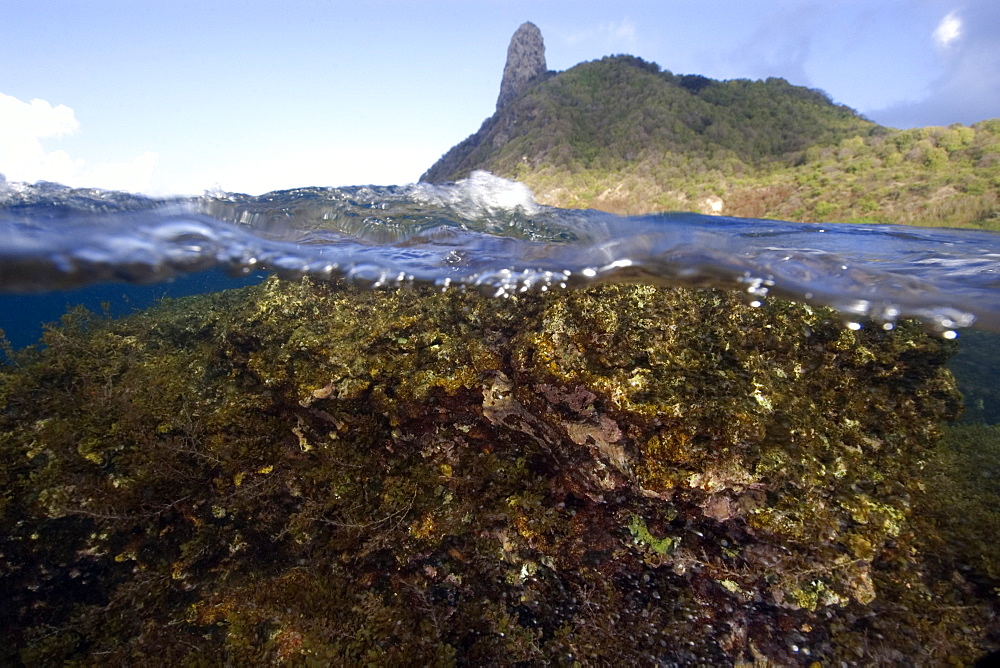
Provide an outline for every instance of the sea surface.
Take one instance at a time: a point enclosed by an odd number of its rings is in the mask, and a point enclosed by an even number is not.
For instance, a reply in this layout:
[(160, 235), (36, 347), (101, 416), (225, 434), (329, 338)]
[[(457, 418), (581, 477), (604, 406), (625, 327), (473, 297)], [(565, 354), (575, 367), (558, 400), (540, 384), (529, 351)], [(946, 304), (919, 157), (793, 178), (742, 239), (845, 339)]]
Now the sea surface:
[[(475, 289), (500, 298), (522, 291), (568, 289), (602, 281), (714, 287), (740, 291), (752, 305), (774, 296), (836, 308), (847, 327), (891, 327), (899, 318), (915, 318), (936, 334), (955, 339), (965, 330), (1000, 333), (1000, 235), (991, 232), (908, 226), (800, 223), (679, 213), (626, 217), (590, 210), (568, 210), (538, 205), (527, 186), (477, 171), (467, 179), (443, 185), (308, 187), (253, 196), (215, 191), (199, 197), (156, 199), (130, 193), (72, 188), (52, 183), (0, 183), (0, 327), (16, 348), (38, 341), (44, 322), (55, 321), (73, 303), (119, 316), (160, 299), (236, 287), (261, 280), (267, 273), (324, 280), (342, 277), (363, 285), (435, 284), (443, 289)], [(973, 336), (980, 348), (997, 344), (997, 337)]]
[(538, 205), (524, 185), (480, 172), (454, 184), (293, 189), (254, 196), (217, 192), (194, 198), (157, 199), (121, 192), (72, 189), (56, 184), (0, 183), (0, 294), (44, 293), (103, 283), (156, 284), (215, 268), (237, 278), (261, 271), (292, 278), (308, 275), (321, 280), (340, 276), (370, 286), (411, 283), (474, 287), (500, 297), (521, 291), (573, 287), (598, 282), (628, 282), (717, 287), (743, 291), (752, 302), (773, 295), (836, 308), (851, 322), (868, 320), (888, 326), (898, 318), (916, 318), (942, 333), (971, 326), (1000, 332), (1000, 235), (988, 232), (884, 225), (811, 224), (679, 213), (626, 217), (590, 210), (569, 210)]

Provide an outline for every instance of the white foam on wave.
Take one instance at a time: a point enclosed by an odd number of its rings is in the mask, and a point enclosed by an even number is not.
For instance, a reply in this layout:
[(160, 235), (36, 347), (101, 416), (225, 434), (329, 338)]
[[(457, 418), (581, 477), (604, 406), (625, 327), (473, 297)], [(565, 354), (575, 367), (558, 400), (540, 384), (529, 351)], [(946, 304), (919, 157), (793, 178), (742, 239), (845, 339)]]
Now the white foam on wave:
[(444, 207), (465, 218), (472, 219), (480, 217), (484, 214), (491, 215), (499, 213), (520, 213), (526, 215), (534, 215), (540, 211), (541, 207), (536, 201), (533, 192), (524, 184), (496, 176), (488, 172), (478, 170), (471, 173), (469, 177), (452, 183), (440, 184), (419, 183), (410, 186), (409, 196), (416, 201), (433, 206)]

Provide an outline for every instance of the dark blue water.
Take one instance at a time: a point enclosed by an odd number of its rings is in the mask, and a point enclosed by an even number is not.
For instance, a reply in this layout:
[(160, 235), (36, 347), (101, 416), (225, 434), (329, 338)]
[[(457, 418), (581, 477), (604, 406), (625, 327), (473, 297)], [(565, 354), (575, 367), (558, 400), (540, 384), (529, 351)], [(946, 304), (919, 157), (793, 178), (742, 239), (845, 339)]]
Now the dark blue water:
[(80, 305), (95, 313), (106, 314), (111, 317), (120, 317), (151, 306), (164, 298), (175, 298), (223, 290), (261, 282), (267, 275), (258, 272), (241, 278), (235, 278), (218, 269), (180, 276), (154, 285), (129, 284), (117, 282), (92, 285), (76, 289), (34, 294), (14, 294), (0, 295), (0, 325), (12, 346), (18, 349), (38, 342), (45, 324), (57, 322), (70, 308)]
[(898, 318), (916, 318), (949, 339), (966, 326), (1000, 332), (1000, 235), (985, 232), (881, 225), (806, 224), (681, 213), (634, 217), (539, 206), (525, 186), (480, 172), (461, 182), (442, 185), (295, 189), (256, 197), (221, 192), (198, 198), (158, 200), (127, 193), (71, 189), (55, 184), (0, 184), (0, 325), (17, 346), (37, 338), (39, 321), (56, 320), (67, 304), (84, 302), (96, 311), (107, 300), (114, 315), (145, 306), (158, 298), (236, 287), (266, 271), (293, 278), (307, 275), (319, 280), (345, 277), (363, 285), (432, 284), (445, 288), (476, 289), (501, 298), (521, 291), (571, 288), (598, 282), (625, 282), (712, 287), (741, 291), (752, 304), (774, 296), (833, 307), (842, 313), (846, 327), (891, 327)]

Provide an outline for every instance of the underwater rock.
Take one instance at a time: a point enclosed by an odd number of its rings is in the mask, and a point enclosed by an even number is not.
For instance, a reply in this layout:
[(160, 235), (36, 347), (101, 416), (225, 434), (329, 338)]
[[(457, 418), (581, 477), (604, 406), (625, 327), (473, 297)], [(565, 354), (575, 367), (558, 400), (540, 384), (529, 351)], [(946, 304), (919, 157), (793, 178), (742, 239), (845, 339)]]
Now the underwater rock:
[(774, 299), (755, 309), (731, 293), (619, 285), (497, 299), (429, 288), (369, 292), (348, 286), (272, 280), (252, 288), (174, 301), (116, 322), (74, 312), (45, 334), (45, 350), (24, 353), (0, 373), (1, 579), (8, 598), (0, 620), (7, 661), (121, 664), (156, 657), (157, 663), (498, 664), (533, 662), (631, 663), (876, 661), (913, 651), (970, 659), (989, 647), (971, 628), (985, 615), (983, 606), (941, 597), (944, 612), (936, 613), (910, 516), (925, 464), (934, 454), (942, 421), (956, 416), (961, 401), (945, 363), (955, 346), (903, 321), (895, 330), (842, 328), (834, 312)]

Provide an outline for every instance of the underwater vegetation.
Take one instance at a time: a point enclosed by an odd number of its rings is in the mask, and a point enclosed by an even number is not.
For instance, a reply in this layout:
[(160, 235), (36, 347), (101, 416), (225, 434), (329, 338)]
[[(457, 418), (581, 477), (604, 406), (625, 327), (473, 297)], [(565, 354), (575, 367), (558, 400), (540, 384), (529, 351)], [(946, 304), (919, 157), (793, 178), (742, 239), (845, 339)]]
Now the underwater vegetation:
[(380, 291), (271, 279), (259, 286), (172, 301), (118, 321), (75, 310), (44, 334), (44, 348), (17, 353), (0, 372), (0, 556), (2, 663), (98, 665), (478, 665), (635, 663), (774, 663), (923, 661), (969, 663), (997, 645), (996, 596), (1000, 570), (980, 529), (1000, 526), (987, 488), (967, 492), (961, 507), (979, 519), (959, 526), (964, 543), (950, 541), (949, 498), (982, 472), (960, 458), (967, 426), (947, 428), (953, 445), (941, 445), (942, 423), (958, 416), (962, 400), (945, 365), (957, 346), (904, 321), (893, 330), (844, 328), (835, 312), (774, 299), (755, 309), (731, 292), (620, 285), (492, 299), (470, 292), (417, 288)]

